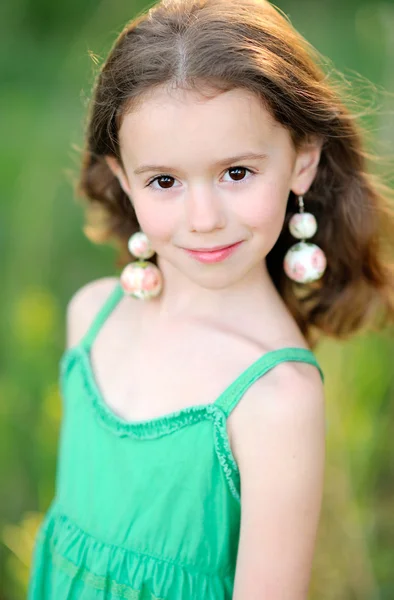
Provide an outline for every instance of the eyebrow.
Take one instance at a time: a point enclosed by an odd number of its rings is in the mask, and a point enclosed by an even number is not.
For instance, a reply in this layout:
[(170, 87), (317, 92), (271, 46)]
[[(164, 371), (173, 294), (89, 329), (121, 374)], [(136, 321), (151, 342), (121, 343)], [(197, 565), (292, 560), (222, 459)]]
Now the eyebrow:
[[(227, 165), (235, 162), (248, 160), (267, 159), (267, 154), (249, 152), (249, 153), (238, 155), (224, 159), (214, 163), (214, 167), (218, 167)], [(134, 174), (138, 175), (148, 171), (167, 171), (169, 172), (177, 170), (172, 167), (164, 165), (143, 165), (134, 170)]]

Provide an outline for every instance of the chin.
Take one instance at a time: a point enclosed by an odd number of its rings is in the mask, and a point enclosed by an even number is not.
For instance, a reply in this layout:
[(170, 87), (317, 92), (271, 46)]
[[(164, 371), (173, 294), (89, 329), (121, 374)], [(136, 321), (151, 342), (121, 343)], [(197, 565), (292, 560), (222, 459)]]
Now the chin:
[(238, 283), (242, 278), (242, 274), (237, 274), (232, 271), (220, 273), (211, 271), (213, 272), (208, 273), (204, 276), (196, 277), (190, 277), (190, 272), (188, 275), (189, 279), (190, 279), (197, 285), (205, 289), (214, 290), (220, 290), (225, 289), (234, 285)]

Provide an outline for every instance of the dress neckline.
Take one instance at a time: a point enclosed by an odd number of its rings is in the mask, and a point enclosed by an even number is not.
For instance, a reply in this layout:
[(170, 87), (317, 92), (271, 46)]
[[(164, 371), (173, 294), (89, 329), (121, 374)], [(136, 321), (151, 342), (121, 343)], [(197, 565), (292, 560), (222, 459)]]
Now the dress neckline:
[(231, 398), (248, 386), (247, 384), (258, 378), (266, 365), (270, 362), (274, 364), (292, 356), (304, 362), (312, 362), (318, 366), (311, 350), (299, 347), (286, 347), (272, 350), (265, 353), (261, 356), (248, 367), (234, 380), (223, 391), (213, 402), (193, 405), (152, 418), (140, 420), (128, 420), (119, 415), (107, 404), (99, 387), (91, 360), (90, 350), (81, 343), (65, 350), (60, 360), (60, 386), (63, 394), (65, 391), (65, 380), (72, 365), (76, 363), (80, 366), (85, 390), (91, 400), (93, 408), (99, 418), (104, 425), (118, 435), (145, 438), (159, 437), (182, 427), (208, 418), (221, 420), (225, 421), (232, 407)]

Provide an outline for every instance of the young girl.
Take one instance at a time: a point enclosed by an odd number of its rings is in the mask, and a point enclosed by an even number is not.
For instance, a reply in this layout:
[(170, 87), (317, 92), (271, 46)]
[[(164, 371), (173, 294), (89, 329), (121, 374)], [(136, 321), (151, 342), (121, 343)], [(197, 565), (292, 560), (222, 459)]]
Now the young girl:
[(91, 105), (79, 191), (92, 203), (87, 236), (95, 240), (115, 239), (121, 251), (118, 266), (124, 266), (127, 250), (137, 259), (126, 266), (119, 277), (106, 277), (85, 285), (73, 297), (68, 306), (68, 347), (61, 360), (61, 386), (64, 406), (55, 497), (37, 537), (29, 590), (29, 600), (95, 599), (164, 600), (306, 600), (323, 491), (325, 440), (323, 373), (312, 351), (320, 333), (341, 337), (358, 329), (372, 314), (392, 314), (392, 277), (383, 255), (383, 233), (393, 222), (380, 191), (367, 173), (359, 128), (318, 64), (318, 56), (278, 11), (264, 0), (164, 0), (125, 26), (99, 74)]

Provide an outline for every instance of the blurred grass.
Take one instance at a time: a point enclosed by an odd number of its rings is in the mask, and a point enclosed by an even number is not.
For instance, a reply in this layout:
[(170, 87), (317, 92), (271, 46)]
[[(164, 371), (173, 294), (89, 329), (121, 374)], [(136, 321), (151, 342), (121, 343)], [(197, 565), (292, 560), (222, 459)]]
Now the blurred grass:
[[(0, 6), (0, 111), (3, 135), (0, 150), (0, 173), (2, 184), (0, 239), (4, 283), (0, 300), (2, 319), (0, 325), (0, 470), (2, 477), (0, 492), (0, 600), (21, 600), (25, 595), (34, 535), (54, 492), (57, 443), (61, 410), (58, 383), (58, 362), (64, 347), (64, 311), (71, 294), (87, 281), (113, 272), (114, 250), (92, 245), (83, 237), (81, 212), (73, 198), (72, 184), (77, 165), (87, 100), (96, 67), (95, 56), (103, 58), (126, 21), (144, 7), (142, 2), (75, 0), (57, 4), (46, 0), (14, 0)], [(349, 342), (324, 341), (316, 352), (326, 374), (328, 432), (326, 486), (310, 595), (312, 600), (392, 600), (394, 594), (393, 543), (394, 539), (393, 472), (394, 447), (391, 442), (394, 420), (393, 337), (390, 331), (381, 334), (357, 335)], [(394, 2), (332, 1), (318, 3), (314, 0), (287, 0), (276, 4), (290, 15), (294, 25), (339, 69), (349, 73), (357, 73), (393, 93), (394, 89)], [(367, 123), (384, 151), (393, 154), (394, 126), (392, 97), (380, 96), (380, 113)], [(361, 86), (363, 95), (372, 91)]]

